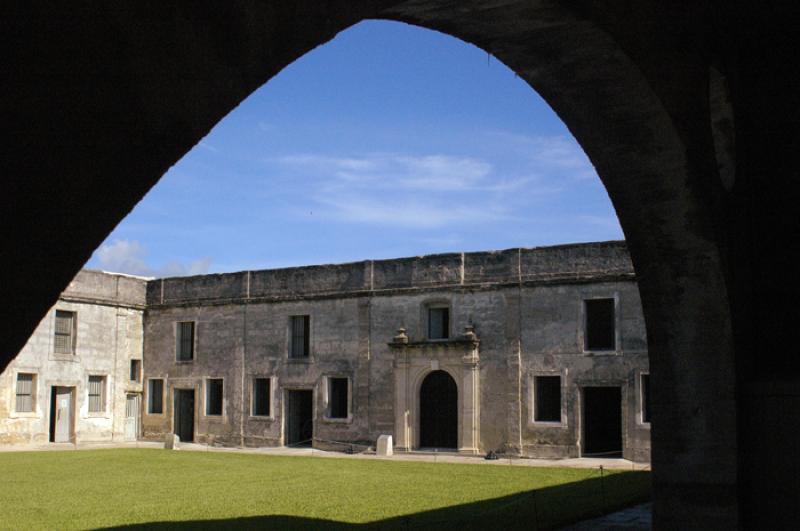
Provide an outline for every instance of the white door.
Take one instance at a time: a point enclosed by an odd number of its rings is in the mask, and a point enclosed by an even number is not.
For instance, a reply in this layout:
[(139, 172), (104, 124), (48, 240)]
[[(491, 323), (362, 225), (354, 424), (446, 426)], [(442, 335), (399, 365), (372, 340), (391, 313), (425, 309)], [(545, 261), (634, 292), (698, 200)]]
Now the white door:
[(133, 441), (137, 440), (138, 434), (139, 409), (140, 399), (139, 394), (128, 394), (126, 402), (125, 432), (124, 435), (126, 441)]
[(53, 387), (53, 391), (55, 398), (54, 408), (55, 418), (54, 427), (55, 431), (53, 439), (54, 442), (71, 442), (73, 429), (72, 422), (72, 407), (73, 387)]

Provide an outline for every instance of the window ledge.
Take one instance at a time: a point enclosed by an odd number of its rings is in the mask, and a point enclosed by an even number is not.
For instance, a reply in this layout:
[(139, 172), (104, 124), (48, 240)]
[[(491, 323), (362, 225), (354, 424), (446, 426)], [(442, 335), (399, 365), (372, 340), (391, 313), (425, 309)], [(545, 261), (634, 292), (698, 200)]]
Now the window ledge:
[(312, 360), (310, 356), (308, 357), (288, 357), (287, 359), (287, 363), (294, 364), (308, 364), (312, 363)]
[(323, 421), (327, 423), (338, 424), (348, 424), (352, 423), (353, 419), (352, 415), (350, 415), (346, 418), (336, 418), (326, 417), (328, 416), (323, 417)]
[(189, 359), (191, 360), (177, 360), (174, 362), (178, 365), (190, 364), (194, 362), (194, 359)]
[(42, 418), (38, 412), (12, 412), (9, 414), (9, 418), (30, 419)]
[(531, 427), (540, 428), (567, 428), (568, 426), (566, 422), (554, 421), (529, 421), (528, 425)]
[(54, 361), (73, 362), (77, 363), (81, 361), (79, 356), (75, 354), (59, 353), (52, 353), (50, 359)]
[(106, 412), (88, 412), (86, 418), (110, 419), (112, 417)]
[(250, 421), (270, 422), (274, 422), (275, 421), (275, 417), (273, 416), (259, 415), (249, 415), (248, 417)]
[(614, 350), (608, 349), (610, 350), (584, 350), (583, 353), (588, 356), (606, 356), (621, 355), (622, 351), (618, 350)]

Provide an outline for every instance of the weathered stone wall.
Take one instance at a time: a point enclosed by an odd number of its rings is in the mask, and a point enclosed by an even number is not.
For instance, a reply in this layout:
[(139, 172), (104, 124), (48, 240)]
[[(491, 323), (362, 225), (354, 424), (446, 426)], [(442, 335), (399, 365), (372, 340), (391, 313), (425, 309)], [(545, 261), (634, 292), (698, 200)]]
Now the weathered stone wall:
[[(146, 283), (144, 279), (83, 269), (69, 285), (54, 306), (48, 311), (21, 352), (0, 376), (0, 444), (48, 442), (50, 432), (50, 400), (53, 386), (74, 387), (74, 435), (77, 442), (108, 441), (122, 439), (124, 432), (126, 393), (142, 393), (141, 382), (130, 382), (130, 359), (142, 359), (143, 349), (142, 333)], [(77, 320), (74, 355), (54, 354), (54, 323), (56, 310), (75, 311)], [(15, 409), (17, 375), (21, 372), (36, 374), (34, 412), (18, 414)], [(106, 375), (105, 411), (101, 413), (88, 413), (88, 375)]]
[[(173, 431), (172, 397), (175, 388), (195, 388), (195, 436), (198, 441), (229, 445), (267, 446), (284, 444), (283, 400), (286, 388), (315, 390), (314, 437), (321, 441), (370, 441), (395, 430), (395, 353), (389, 345), (400, 326), (406, 329), (410, 342), (426, 340), (426, 306), (445, 303), (450, 309), (450, 337), (458, 337), (472, 324), (480, 340), (480, 449), (556, 457), (580, 455), (580, 387), (587, 385), (619, 385), (623, 390), (624, 456), (638, 460), (649, 460), (649, 427), (638, 422), (637, 377), (648, 369), (644, 320), (632, 268), (623, 242), (598, 243), (480, 253), (458, 253), (346, 264), (156, 280), (148, 283), (145, 325), (145, 370), (147, 378), (164, 378), (167, 391), (164, 414), (143, 416), (143, 437), (156, 440)], [(618, 299), (617, 325), (619, 344), (617, 351), (601, 355), (583, 352), (583, 298), (606, 297)], [(561, 371), (567, 422), (557, 428), (534, 425), (530, 411), (530, 381), (537, 372)], [(351, 415), (345, 420), (326, 419), (326, 377), (345, 376), (351, 380)], [(311, 354), (308, 360), (288, 359), (290, 315), (311, 315)], [(273, 415), (268, 418), (250, 416), (252, 380), (256, 376), (273, 378)], [(176, 322), (196, 321), (196, 353), (193, 362), (175, 362)], [(205, 415), (205, 379), (224, 378), (224, 411), (221, 417)]]

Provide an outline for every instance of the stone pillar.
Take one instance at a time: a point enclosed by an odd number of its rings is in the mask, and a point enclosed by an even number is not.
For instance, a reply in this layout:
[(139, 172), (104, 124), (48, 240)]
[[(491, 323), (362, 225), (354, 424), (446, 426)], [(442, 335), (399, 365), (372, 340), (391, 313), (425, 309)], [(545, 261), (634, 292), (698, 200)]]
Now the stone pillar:
[(410, 451), (412, 447), (412, 442), (410, 439), (409, 423), (410, 419), (410, 403), (408, 393), (409, 365), (406, 352), (397, 355), (395, 362), (394, 378), (395, 384), (395, 402), (394, 406), (395, 410), (395, 448), (399, 451)]
[(477, 349), (474, 349), (470, 354), (462, 358), (460, 391), (461, 399), (460, 423), (461, 427), (459, 453), (472, 454), (479, 454), (480, 428), (479, 424), (480, 414), (479, 385), (480, 385), (479, 376)]

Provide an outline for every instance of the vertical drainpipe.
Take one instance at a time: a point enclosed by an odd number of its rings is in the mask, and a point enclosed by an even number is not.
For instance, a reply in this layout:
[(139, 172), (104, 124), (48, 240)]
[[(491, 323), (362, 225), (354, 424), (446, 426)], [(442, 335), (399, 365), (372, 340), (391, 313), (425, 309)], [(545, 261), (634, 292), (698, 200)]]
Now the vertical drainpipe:
[(518, 394), (518, 424), (519, 450), (521, 455), (523, 452), (523, 442), (522, 431), (523, 427), (522, 386), (521, 339), (522, 327), (522, 283), (521, 260), (521, 255), (522, 249), (518, 247), (518, 315), (517, 353), (518, 359), (517, 370), (518, 384), (517, 388)]
[[(114, 311), (114, 317), (115, 323), (114, 332), (114, 360), (113, 369), (110, 376), (113, 379), (109, 383), (111, 388), (110, 391), (111, 421), (111, 441), (114, 442), (115, 438), (115, 426), (118, 420), (117, 415), (116, 398), (116, 382), (119, 375), (118, 359), (119, 341), (119, 318), (120, 306), (115, 306)], [(117, 302), (119, 302), (119, 277), (116, 277), (116, 282), (115, 291)]]
[(243, 306), (243, 340), (242, 349), (241, 372), (241, 382), (240, 393), (241, 397), (240, 420), (240, 447), (244, 447), (244, 429), (245, 407), (245, 380), (247, 341), (247, 315), (250, 296), (250, 282), (251, 272), (247, 270), (246, 279), (246, 289), (245, 300)]

